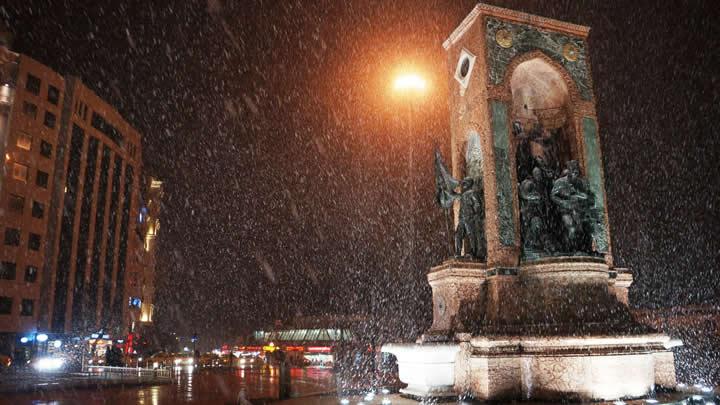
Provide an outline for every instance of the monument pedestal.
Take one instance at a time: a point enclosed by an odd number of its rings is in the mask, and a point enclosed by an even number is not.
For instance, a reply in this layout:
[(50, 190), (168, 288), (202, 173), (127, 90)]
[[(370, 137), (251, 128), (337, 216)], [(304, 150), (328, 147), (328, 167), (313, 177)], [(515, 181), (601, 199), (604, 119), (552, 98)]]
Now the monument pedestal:
[(427, 276), (428, 281), (432, 289), (433, 299), (433, 324), (422, 338), (425, 341), (444, 341), (454, 339), (454, 334), (468, 329), (482, 316), (480, 304), (484, 301), (485, 281), (487, 267), (484, 263), (455, 259), (451, 259), (438, 266), (432, 268)]
[(671, 348), (675, 343), (666, 335), (656, 333), (634, 322), (625, 304), (619, 300), (612, 290), (614, 274), (601, 259), (589, 257), (559, 257), (525, 263), (516, 268), (489, 267), (481, 263), (450, 260), (432, 269), (428, 276), (433, 292), (434, 321), (431, 328), (414, 344), (391, 344), (383, 346), (383, 351), (393, 353), (398, 359), (400, 379), (409, 386), (401, 392), (416, 397), (441, 397), (468, 394), (477, 399), (488, 400), (534, 399), (545, 400), (575, 399), (580, 400), (606, 400), (647, 396), (656, 386), (674, 387), (676, 383)]
[(651, 334), (631, 336), (586, 336), (582, 337), (562, 336), (552, 337), (534, 336), (477, 336), (472, 338), (466, 360), (470, 370), (455, 381), (457, 391), (468, 393), (477, 399), (492, 400), (531, 399), (554, 400), (608, 400), (630, 397), (642, 397), (652, 391), (658, 381), (664, 378), (663, 356), (673, 356), (667, 349), (670, 339), (666, 335)]

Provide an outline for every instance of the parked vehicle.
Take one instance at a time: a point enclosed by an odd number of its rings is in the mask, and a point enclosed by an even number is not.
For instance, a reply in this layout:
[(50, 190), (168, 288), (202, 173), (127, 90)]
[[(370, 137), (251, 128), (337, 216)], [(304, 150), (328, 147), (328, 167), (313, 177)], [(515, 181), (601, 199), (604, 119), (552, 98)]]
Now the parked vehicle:
[(169, 368), (173, 366), (174, 355), (172, 353), (162, 352), (158, 352), (149, 357), (147, 363), (148, 367), (151, 367), (155, 369), (162, 368)]

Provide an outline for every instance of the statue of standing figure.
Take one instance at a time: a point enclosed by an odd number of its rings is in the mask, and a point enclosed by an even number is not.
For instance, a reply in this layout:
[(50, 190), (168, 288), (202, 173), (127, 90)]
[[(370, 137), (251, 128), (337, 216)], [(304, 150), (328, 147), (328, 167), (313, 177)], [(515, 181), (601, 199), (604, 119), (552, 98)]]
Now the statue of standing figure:
[[(474, 259), (485, 260), (486, 244), (484, 230), (484, 198), (481, 178), (466, 177), (463, 181), (459, 182), (449, 174), (449, 171), (442, 160), (440, 153), (436, 149), (435, 156), (436, 182), (437, 190), (436, 200), (439, 205), (448, 212), (453, 206), (454, 201), (459, 200), (460, 204), (458, 223), (454, 233), (454, 254), (457, 258), (464, 254)], [(460, 186), (460, 192), (455, 191)]]
[(484, 221), (482, 221), (484, 214), (482, 195), (475, 187), (475, 181), (471, 178), (465, 178), (461, 184), (459, 219), (455, 234), (455, 257), (460, 256), (463, 251), (463, 244), (465, 247), (465, 252), (474, 258), (483, 258), (485, 245), (484, 240)]
[(547, 177), (546, 172), (539, 166), (532, 168), (532, 177), (525, 179), (519, 186), (520, 205), (523, 233), (523, 246), (526, 256), (537, 254), (542, 255), (554, 251), (554, 245), (551, 238), (549, 226), (550, 214), (549, 183), (552, 182), (552, 177)]
[(592, 249), (591, 234), (595, 220), (594, 197), (586, 180), (581, 176), (578, 161), (572, 160), (566, 163), (567, 167), (563, 176), (554, 181), (550, 197), (557, 207), (559, 212), (562, 225), (564, 229), (563, 238), (564, 251), (576, 254), (590, 253)]

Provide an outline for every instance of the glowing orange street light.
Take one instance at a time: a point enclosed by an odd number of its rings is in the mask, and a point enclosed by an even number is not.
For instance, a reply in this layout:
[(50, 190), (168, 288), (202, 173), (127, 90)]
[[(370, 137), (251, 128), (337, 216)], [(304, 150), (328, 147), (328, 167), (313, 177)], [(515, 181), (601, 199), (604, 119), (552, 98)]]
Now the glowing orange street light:
[(412, 91), (423, 92), (427, 87), (427, 83), (425, 79), (418, 74), (414, 73), (405, 73), (407, 74), (402, 74), (397, 77), (394, 82), (393, 87), (396, 91)]

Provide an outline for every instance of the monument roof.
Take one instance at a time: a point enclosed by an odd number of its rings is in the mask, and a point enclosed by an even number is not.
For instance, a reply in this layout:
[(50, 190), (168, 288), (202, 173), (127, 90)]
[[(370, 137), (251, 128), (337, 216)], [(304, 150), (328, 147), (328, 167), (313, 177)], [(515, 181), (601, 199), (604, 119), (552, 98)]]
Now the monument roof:
[(553, 19), (503, 8), (482, 3), (478, 3), (443, 43), (443, 46), (446, 50), (458, 40), (476, 20), (479, 15), (489, 15), (521, 23), (532, 24), (543, 28), (566, 33), (572, 35), (586, 38), (590, 30), (590, 27), (575, 24)]

